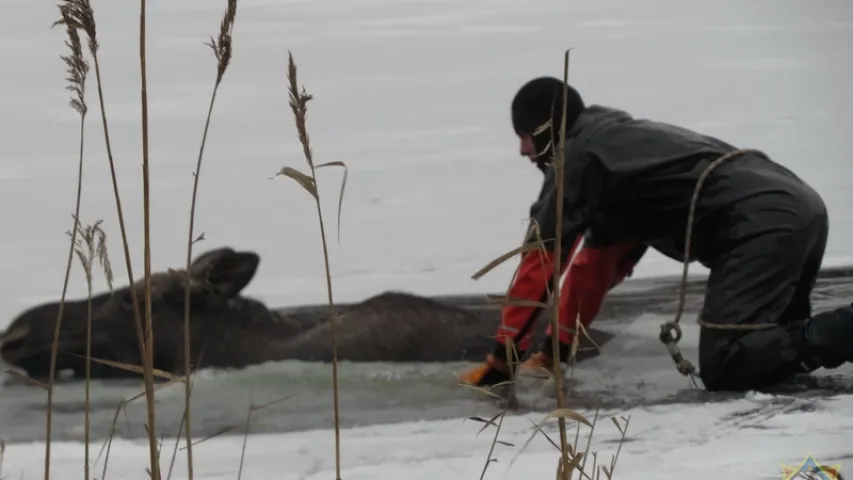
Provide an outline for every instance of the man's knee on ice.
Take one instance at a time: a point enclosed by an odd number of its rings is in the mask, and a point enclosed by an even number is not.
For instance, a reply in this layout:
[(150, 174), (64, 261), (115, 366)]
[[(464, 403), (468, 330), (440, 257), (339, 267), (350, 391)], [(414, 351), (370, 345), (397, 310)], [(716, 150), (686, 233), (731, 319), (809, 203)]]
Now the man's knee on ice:
[(732, 388), (730, 384), (732, 380), (731, 373), (725, 370), (730, 367), (732, 357), (736, 354), (739, 347), (737, 341), (744, 332), (707, 329), (703, 328), (700, 333), (700, 342), (698, 355), (699, 365), (698, 363), (699, 375), (706, 389), (712, 391), (728, 390)]
[(699, 374), (707, 391), (737, 391), (752, 390), (773, 385), (788, 378), (793, 374), (806, 371), (801, 365), (804, 360), (799, 343), (792, 338), (796, 328), (792, 326), (748, 331), (703, 329), (700, 335)]

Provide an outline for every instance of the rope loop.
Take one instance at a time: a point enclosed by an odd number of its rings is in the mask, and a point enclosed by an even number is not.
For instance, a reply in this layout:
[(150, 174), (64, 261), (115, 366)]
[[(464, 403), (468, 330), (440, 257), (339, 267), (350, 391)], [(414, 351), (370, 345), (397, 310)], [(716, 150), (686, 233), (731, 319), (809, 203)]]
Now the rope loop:
[(666, 344), (679, 342), (682, 337), (682, 332), (681, 328), (679, 324), (674, 322), (668, 322), (661, 325), (660, 330), (659, 338), (662, 343)]

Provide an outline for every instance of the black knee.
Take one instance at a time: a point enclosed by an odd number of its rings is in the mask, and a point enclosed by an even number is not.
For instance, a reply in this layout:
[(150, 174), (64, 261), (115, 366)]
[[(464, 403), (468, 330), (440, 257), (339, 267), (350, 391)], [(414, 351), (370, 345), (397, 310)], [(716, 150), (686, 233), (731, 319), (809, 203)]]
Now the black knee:
[[(752, 378), (745, 378), (732, 371), (732, 364), (721, 358), (717, 361), (700, 364), (699, 376), (704, 386), (707, 391), (719, 392), (742, 391), (756, 388), (756, 379)], [(726, 358), (734, 355), (735, 351), (727, 352), (717, 352)]]
[(699, 363), (699, 376), (708, 391), (726, 391), (735, 389), (732, 384), (733, 379), (725, 370), (739, 347), (737, 343), (737, 333), (719, 330), (703, 330), (700, 336)]
[(713, 392), (740, 392), (762, 388), (773, 384), (775, 379), (758, 378), (750, 376), (742, 376), (725, 370), (724, 366), (718, 366), (715, 368), (700, 370), (700, 378), (704, 386), (705, 390)]
[(705, 341), (700, 340), (700, 376), (707, 391), (737, 391), (754, 390), (772, 386), (798, 373), (805, 373), (814, 369), (808, 367), (802, 346), (804, 342), (798, 341), (797, 337), (803, 338), (803, 321), (799, 323), (772, 328), (741, 332), (713, 331), (703, 332)]
[(704, 369), (700, 371), (700, 377), (706, 390), (709, 391), (715, 392), (739, 390), (731, 387), (728, 382), (723, 379), (721, 380), (718, 375), (710, 374), (709, 376)]

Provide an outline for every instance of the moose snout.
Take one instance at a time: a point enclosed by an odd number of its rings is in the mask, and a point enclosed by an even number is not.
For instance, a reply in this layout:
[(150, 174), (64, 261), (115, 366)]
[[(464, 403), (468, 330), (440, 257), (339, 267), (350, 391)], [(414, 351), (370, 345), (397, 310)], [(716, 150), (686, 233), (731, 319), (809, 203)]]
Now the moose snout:
[(0, 358), (8, 362), (13, 358), (14, 351), (23, 347), (29, 334), (29, 327), (25, 326), (9, 329), (0, 334)]

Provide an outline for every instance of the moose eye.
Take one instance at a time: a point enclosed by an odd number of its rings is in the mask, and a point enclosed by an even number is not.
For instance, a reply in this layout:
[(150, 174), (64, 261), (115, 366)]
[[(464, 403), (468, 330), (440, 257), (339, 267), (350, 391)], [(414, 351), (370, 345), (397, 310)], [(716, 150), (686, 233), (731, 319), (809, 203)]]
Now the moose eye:
[(126, 290), (122, 292), (117, 296), (121, 307), (128, 310), (133, 310), (133, 298), (131, 290)]

